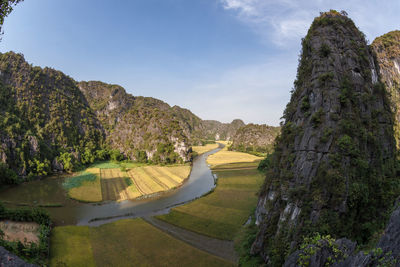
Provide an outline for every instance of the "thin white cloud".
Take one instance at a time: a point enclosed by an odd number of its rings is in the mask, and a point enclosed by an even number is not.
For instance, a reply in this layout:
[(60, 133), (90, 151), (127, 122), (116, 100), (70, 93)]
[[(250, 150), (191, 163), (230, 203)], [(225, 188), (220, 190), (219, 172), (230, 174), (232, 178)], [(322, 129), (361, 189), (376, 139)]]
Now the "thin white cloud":
[(260, 36), (264, 42), (274, 43), (280, 47), (289, 48), (298, 47), (300, 38), (304, 37), (314, 17), (318, 16), (320, 11), (326, 11), (331, 9), (342, 10), (346, 10), (349, 15), (367, 36), (371, 40), (380, 35), (394, 29), (399, 28), (398, 19), (398, 15), (400, 11), (400, 1), (396, 0), (383, 0), (379, 1), (375, 0), (366, 1), (360, 0), (312, 0), (308, 1), (288, 0), (218, 0), (225, 10), (232, 12), (244, 23), (248, 25)]

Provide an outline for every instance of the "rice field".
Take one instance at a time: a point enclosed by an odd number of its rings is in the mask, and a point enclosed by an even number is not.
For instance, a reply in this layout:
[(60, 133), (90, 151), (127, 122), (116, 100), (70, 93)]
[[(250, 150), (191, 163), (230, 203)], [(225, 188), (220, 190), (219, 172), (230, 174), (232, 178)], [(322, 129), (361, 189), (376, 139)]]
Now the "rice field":
[(195, 248), (181, 241), (176, 239), (147, 223), (141, 219), (125, 219), (97, 227), (77, 226), (67, 226), (54, 228), (51, 237), (50, 266), (210, 266), (233, 266), (233, 264)]
[(134, 183), (129, 183), (129, 178), (126, 173), (121, 171), (120, 169), (100, 169), (101, 186), (102, 198), (103, 201), (121, 201), (129, 199), (135, 199), (141, 195), (133, 184)]
[(67, 178), (63, 185), (68, 191), (68, 197), (84, 202), (98, 202), (102, 201), (102, 195), (100, 179), (100, 169), (94, 168), (89, 168), (84, 171), (73, 177)]
[(257, 157), (257, 156), (246, 153), (233, 151), (228, 151), (227, 146), (228, 142), (220, 142), (226, 145), (223, 149), (216, 153), (211, 155), (207, 158), (207, 162), (211, 167), (211, 169), (217, 169), (227, 164), (234, 164), (252, 162), (258, 162), (265, 158), (261, 157)]
[(207, 144), (203, 146), (192, 146), (192, 150), (198, 154), (199, 155), (200, 155), (215, 149), (218, 148), (219, 145), (217, 143), (215, 144)]
[(233, 240), (234, 238), (253, 211), (257, 203), (257, 193), (264, 180), (264, 176), (254, 169), (244, 170), (223, 170), (214, 172), (218, 177), (216, 190), (208, 195), (187, 204), (172, 209), (169, 214), (158, 216), (157, 218), (180, 227), (202, 234), (221, 239)]
[(141, 195), (147, 195), (169, 190), (176, 187), (180, 186), (189, 175), (190, 173), (190, 166), (175, 166), (171, 167), (151, 166), (144, 166), (146, 167), (133, 168), (126, 172), (132, 180), (136, 188)]
[[(140, 164), (128, 164), (129, 169), (125, 167), (124, 171), (119, 168), (111, 168), (113, 163), (106, 162), (105, 164), (100, 163), (93, 165), (89, 168), (75, 176), (67, 179), (64, 183), (64, 187), (68, 190), (68, 195), (72, 198), (80, 201), (87, 202), (116, 201), (121, 201), (129, 199), (135, 199), (139, 197), (169, 190), (180, 186), (189, 175), (191, 170), (190, 165), (164, 166), (151, 166)], [(102, 166), (106, 168), (96, 168)]]

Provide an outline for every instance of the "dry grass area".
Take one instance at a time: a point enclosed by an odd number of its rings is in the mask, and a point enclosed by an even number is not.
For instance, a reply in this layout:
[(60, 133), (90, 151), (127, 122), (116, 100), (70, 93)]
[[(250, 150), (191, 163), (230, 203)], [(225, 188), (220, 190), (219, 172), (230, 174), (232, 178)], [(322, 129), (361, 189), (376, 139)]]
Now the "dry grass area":
[(149, 166), (134, 168), (130, 169), (127, 173), (132, 180), (135, 186), (141, 195), (147, 195), (169, 190), (170, 189), (180, 186), (189, 175), (191, 166), (183, 166), (164, 167), (158, 166)]
[(233, 240), (254, 209), (257, 202), (257, 193), (264, 180), (264, 176), (259, 173), (256, 169), (248, 170), (232, 170), (215, 172), (218, 177), (217, 188), (210, 194), (187, 204), (172, 209), (169, 214), (158, 216), (158, 218), (174, 225), (202, 234), (221, 239)]
[(198, 154), (199, 155), (203, 154), (204, 153), (208, 152), (217, 148), (218, 148), (219, 145), (217, 143), (215, 144), (207, 144), (203, 146), (192, 146), (192, 150)]
[(226, 141), (219, 141), (219, 143), (221, 143), (225, 145), (223, 149), (216, 153), (211, 155), (207, 158), (207, 162), (210, 166), (211, 164), (211, 169), (216, 169), (223, 165), (237, 163), (258, 162), (265, 158), (261, 157), (259, 157), (246, 153), (239, 152), (233, 151), (228, 151), (227, 147), (229, 143)]
[(30, 243), (34, 243), (39, 244), (39, 224), (32, 222), (18, 222), (6, 220), (0, 222), (0, 229), (4, 234), (4, 240), (11, 241), (19, 241), (22, 243), (26, 244)]
[(76, 226), (56, 227), (53, 232), (51, 239), (50, 266), (163, 266), (233, 266), (231, 263), (202, 251), (174, 238), (140, 219), (126, 219), (96, 227)]
[(127, 174), (119, 169), (100, 169), (101, 186), (102, 196), (103, 201), (108, 200), (122, 201), (129, 199), (135, 199), (141, 195), (136, 189), (135, 185), (131, 181)]

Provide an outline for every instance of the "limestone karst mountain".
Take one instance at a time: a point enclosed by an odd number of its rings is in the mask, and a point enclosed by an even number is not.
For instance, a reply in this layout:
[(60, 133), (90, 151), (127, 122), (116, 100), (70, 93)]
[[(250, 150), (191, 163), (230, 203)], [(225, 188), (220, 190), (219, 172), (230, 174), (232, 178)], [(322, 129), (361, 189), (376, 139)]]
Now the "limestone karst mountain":
[(393, 31), (375, 39), (371, 45), (376, 55), (381, 79), (385, 86), (390, 96), (391, 100), (392, 110), (395, 115), (395, 135), (397, 143), (398, 148), (400, 145), (400, 31), (396, 30), (398, 31)]
[(273, 145), (277, 136), (280, 132), (280, 127), (276, 127), (270, 126), (264, 124), (262, 125), (254, 124), (250, 123), (238, 129), (235, 134), (232, 138), (232, 143), (230, 147), (231, 150), (244, 152), (257, 153), (271, 153), (273, 150)]
[(54, 171), (71, 170), (73, 165), (90, 163), (104, 155), (104, 149), (120, 151), (127, 159), (143, 161), (150, 160), (156, 163), (167, 163), (191, 161), (191, 145), (199, 144), (206, 139), (230, 138), (244, 123), (240, 120), (235, 120), (231, 123), (202, 120), (190, 111), (176, 106), (172, 107), (160, 100), (149, 97), (133, 96), (129, 94), (120, 86), (94, 81), (79, 83), (61, 72), (48, 68), (33, 67), (27, 63), (21, 54), (10, 52), (0, 55), (0, 113), (2, 118), (0, 122), (0, 169), (11, 168), (20, 176), (37, 176), (46, 175)]
[(375, 232), (382, 229), (394, 200), (400, 192), (396, 176), (396, 148), (393, 133), (393, 118), (387, 93), (383, 84), (380, 80), (378, 67), (374, 56), (363, 35), (348, 17), (335, 11), (330, 11), (322, 14), (315, 19), (302, 43), (302, 51), (294, 91), (284, 113), (285, 121), (275, 147), (271, 168), (267, 171), (266, 180), (261, 192), (256, 212), (256, 219), (259, 226), (259, 232), (252, 248), (252, 254), (260, 254), (267, 263), (274, 266), (281, 266), (288, 254), (299, 248), (304, 236), (310, 236), (317, 232), (331, 235), (335, 238), (346, 237), (360, 243), (366, 243)]

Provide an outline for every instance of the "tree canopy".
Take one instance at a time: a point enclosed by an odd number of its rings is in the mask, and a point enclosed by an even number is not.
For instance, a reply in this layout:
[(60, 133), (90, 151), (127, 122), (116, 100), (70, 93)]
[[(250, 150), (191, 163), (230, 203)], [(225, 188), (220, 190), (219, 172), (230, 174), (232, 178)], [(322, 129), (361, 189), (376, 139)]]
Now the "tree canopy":
[[(5, 17), (7, 17), (12, 11), (14, 6), (20, 2), (24, 1), (22, 0), (0, 0), (0, 35), (3, 34), (2, 28), (4, 21)], [(1, 41), (1, 37), (0, 39)]]

